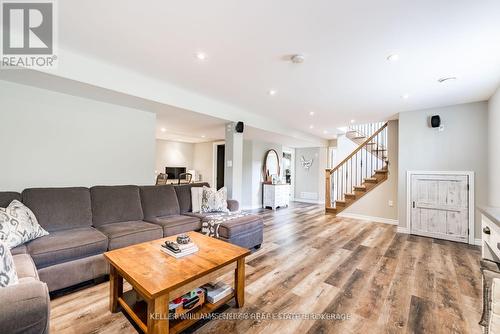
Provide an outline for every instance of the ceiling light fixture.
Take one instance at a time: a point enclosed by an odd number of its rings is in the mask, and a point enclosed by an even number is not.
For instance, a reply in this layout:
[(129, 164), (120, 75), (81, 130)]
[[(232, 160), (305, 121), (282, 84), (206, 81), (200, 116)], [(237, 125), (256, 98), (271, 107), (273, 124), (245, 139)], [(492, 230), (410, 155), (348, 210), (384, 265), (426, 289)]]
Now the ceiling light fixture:
[(355, 122), (355, 120), (353, 119), (349, 121), (351, 122), (349, 123), (354, 124)]
[(387, 59), (387, 60), (391, 62), (395, 62), (399, 60), (399, 55), (397, 54), (392, 54), (388, 56)]
[(309, 128), (312, 129), (314, 128), (314, 125), (310, 125)]
[(197, 59), (202, 61), (206, 60), (207, 57), (205, 53), (201, 52), (198, 52), (196, 55), (196, 57)]
[(166, 128), (161, 128), (160, 131), (162, 132), (166, 132)]
[(323, 134), (328, 134), (328, 131), (327, 130), (323, 130)]
[(315, 113), (312, 111), (310, 112), (309, 113), (310, 116), (314, 116)]
[(272, 96), (276, 95), (277, 91), (275, 90), (269, 90), (268, 94), (271, 96)]
[(443, 78), (439, 78), (438, 81), (439, 83), (443, 83), (448, 81), (452, 81), (457, 79), (457, 77), (441, 77)]
[(402, 97), (400, 98), (405, 99), (407, 99), (411, 96), (408, 94), (404, 94), (400, 96)]
[(205, 135), (201, 135), (201, 138), (205, 138), (206, 136)]

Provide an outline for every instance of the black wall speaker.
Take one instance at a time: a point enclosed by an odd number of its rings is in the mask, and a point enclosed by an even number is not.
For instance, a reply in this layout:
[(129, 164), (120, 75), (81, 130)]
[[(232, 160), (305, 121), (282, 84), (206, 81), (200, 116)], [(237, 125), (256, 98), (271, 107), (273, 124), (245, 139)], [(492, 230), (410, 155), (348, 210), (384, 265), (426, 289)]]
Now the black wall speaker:
[(241, 122), (237, 122), (235, 127), (235, 131), (238, 133), (243, 133), (244, 129), (244, 123), (240, 121)]
[(441, 123), (441, 120), (439, 115), (433, 115), (430, 120), (430, 124), (432, 128), (436, 128), (440, 127)]

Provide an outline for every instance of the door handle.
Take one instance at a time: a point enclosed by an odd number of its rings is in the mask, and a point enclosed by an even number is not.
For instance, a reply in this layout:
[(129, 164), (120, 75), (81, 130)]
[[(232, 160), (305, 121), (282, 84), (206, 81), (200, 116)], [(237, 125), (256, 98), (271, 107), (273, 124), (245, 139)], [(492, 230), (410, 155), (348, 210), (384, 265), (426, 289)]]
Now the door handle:
[(488, 234), (488, 236), (491, 232), (489, 227), (487, 226), (483, 228), (483, 232), (484, 234)]

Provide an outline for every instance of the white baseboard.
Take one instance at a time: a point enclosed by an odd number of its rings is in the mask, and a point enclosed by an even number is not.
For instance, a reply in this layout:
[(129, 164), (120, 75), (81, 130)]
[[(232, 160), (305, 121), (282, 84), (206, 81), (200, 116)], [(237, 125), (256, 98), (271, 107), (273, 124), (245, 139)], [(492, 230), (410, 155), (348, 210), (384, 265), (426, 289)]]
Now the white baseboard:
[(474, 245), (478, 246), (482, 246), (482, 239), (474, 239)]
[(341, 213), (337, 214), (337, 217), (341, 217), (350, 218), (354, 219), (367, 220), (375, 222), (393, 225), (398, 225), (398, 220), (379, 217), (370, 216), (355, 214), (341, 212)]
[(299, 202), (314, 204), (325, 204), (325, 202), (324, 201), (316, 200), (304, 199), (298, 198), (294, 198), (290, 201)]
[(410, 234), (410, 232), (408, 228), (406, 227), (398, 226), (397, 229), (397, 233)]

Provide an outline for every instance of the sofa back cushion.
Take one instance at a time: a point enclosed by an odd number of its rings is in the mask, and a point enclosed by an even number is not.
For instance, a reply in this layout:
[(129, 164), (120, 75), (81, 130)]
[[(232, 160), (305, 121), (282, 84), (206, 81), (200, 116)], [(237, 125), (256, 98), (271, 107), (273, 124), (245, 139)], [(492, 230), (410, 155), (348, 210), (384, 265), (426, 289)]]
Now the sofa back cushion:
[(185, 184), (175, 186), (175, 190), (177, 195), (177, 197), (179, 203), (181, 215), (183, 213), (190, 212), (192, 211), (191, 188), (194, 187), (201, 187), (205, 186), (209, 187), (209, 184), (205, 182), (201, 183)]
[(90, 189), (92, 205), (93, 226), (99, 226), (115, 222), (138, 221), (144, 219), (138, 186), (130, 185), (123, 186), (95, 186)]
[(23, 202), (34, 214), (43, 228), (50, 232), (80, 227), (89, 227), (92, 223), (92, 215), (89, 189), (82, 187), (71, 187), (69, 188), (33, 188), (25, 189), (22, 193), (22, 198)]
[(5, 208), (14, 200), (22, 201), (21, 200), (21, 194), (16, 192), (0, 192), (0, 207)]
[(146, 219), (180, 214), (180, 209), (175, 190), (172, 185), (163, 185), (159, 186), (144, 186), (140, 187), (141, 202), (144, 216)]

